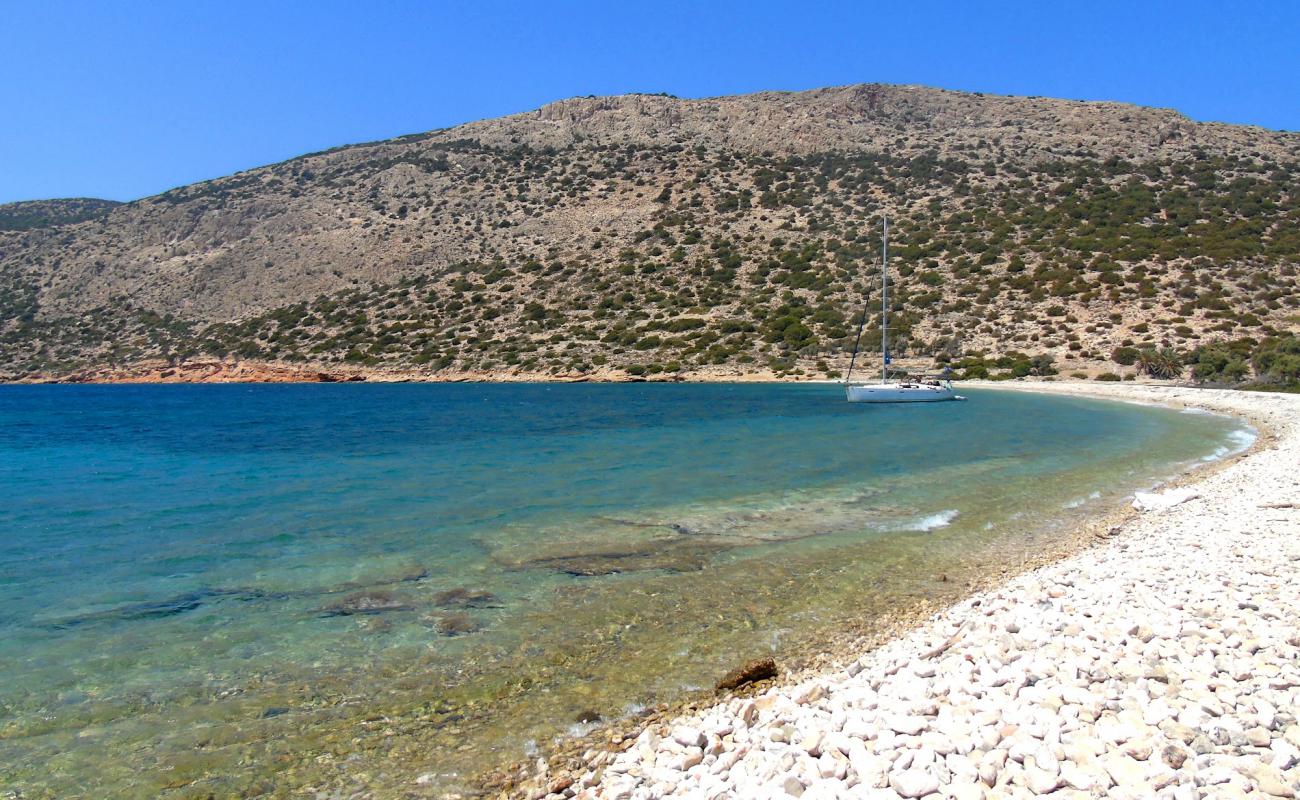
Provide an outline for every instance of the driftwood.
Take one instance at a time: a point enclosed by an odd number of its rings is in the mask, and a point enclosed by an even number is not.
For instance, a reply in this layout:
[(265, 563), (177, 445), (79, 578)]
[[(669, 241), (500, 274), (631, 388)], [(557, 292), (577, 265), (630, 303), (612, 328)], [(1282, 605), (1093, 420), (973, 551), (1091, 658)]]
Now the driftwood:
[(1096, 531), (1092, 534), (1094, 539), (1100, 541), (1107, 541), (1119, 535), (1122, 530), (1122, 526), (1111, 526), (1105, 531)]
[(923, 660), (933, 658), (943, 653), (954, 645), (961, 637), (967, 624), (963, 621), (956, 631), (945, 641), (936, 647), (924, 653), (919, 657)]
[(1291, 509), (1300, 508), (1300, 503), (1289, 502), (1291, 503), (1277, 503), (1261, 504), (1257, 507), (1264, 509)]

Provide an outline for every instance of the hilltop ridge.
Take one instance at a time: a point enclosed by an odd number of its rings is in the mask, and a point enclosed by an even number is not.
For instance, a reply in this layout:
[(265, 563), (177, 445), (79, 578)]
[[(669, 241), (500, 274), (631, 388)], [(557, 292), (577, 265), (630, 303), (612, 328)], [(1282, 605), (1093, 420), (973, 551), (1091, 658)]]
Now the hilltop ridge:
[[(992, 137), (1006, 137), (1005, 143), (979, 145), (994, 151), (1001, 146), (1024, 162), (1089, 149), (1094, 156), (1141, 159), (1185, 151), (1194, 145), (1225, 153), (1248, 143), (1275, 156), (1295, 155), (1296, 141), (1287, 134), (1240, 126), (1195, 122), (1175, 111), (1114, 102), (1062, 100), (965, 93), (919, 86), (862, 84), (798, 92), (770, 92), (692, 100), (655, 95), (572, 98), (551, 103), (533, 111), (461, 126), (441, 135), (467, 135), (494, 146), (567, 147), (579, 143), (669, 145), (688, 139), (694, 144), (751, 151), (816, 152), (900, 144), (903, 150), (937, 147), (942, 151)], [(891, 141), (889, 137), (914, 133), (920, 129), (936, 137)]]
[(116, 201), (93, 198), (62, 198), (44, 200), (22, 201), (0, 204), (0, 231), (19, 231), (70, 224), (100, 217), (121, 203)]

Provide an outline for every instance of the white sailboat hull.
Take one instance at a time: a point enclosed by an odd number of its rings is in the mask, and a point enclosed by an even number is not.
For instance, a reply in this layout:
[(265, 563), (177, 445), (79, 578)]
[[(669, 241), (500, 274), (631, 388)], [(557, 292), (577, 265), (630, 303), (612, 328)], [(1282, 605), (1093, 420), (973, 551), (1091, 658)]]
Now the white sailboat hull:
[(863, 403), (901, 403), (949, 401), (966, 399), (953, 391), (950, 386), (915, 383), (869, 383), (857, 384), (851, 383), (845, 385), (846, 398), (848, 402)]

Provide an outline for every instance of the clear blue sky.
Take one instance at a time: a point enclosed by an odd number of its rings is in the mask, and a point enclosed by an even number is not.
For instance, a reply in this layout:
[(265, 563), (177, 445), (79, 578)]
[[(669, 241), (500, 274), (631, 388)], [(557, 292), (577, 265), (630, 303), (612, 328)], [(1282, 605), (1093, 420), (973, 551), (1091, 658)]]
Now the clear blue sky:
[(339, 144), (382, 138), (525, 110), (566, 96), (644, 91), (691, 97), (878, 81), (997, 93), (1117, 100), (1179, 109), (1193, 118), (1300, 130), (1300, 1), (1262, 1), (924, 2), (628, 2), (466, 3), (200, 0), (3, 1), (0, 17), (0, 202), (62, 195), (129, 199)]

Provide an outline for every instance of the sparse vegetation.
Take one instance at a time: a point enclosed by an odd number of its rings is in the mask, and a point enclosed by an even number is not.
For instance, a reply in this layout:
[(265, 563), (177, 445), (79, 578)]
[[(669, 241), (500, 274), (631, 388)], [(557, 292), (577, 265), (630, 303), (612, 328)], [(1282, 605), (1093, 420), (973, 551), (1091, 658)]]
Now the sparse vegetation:
[(114, 201), (91, 198), (70, 198), (62, 199), (18, 202), (0, 205), (0, 231), (22, 231), (66, 225), (101, 218), (121, 203)]
[[(1295, 137), (1237, 130), (1153, 146), (1117, 117), (1079, 141), (1044, 117), (1038, 129), (929, 128), (901, 120), (867, 149), (826, 129), (820, 148), (789, 152), (778, 129), (757, 128), (774, 146), (735, 148), (725, 138), (692, 140), (671, 131), (551, 141), (524, 122), (491, 121), (445, 132), (328, 151), (177, 190), (124, 206), (112, 217), (0, 233), (0, 370), (5, 376), (66, 375), (89, 368), (213, 358), (428, 372), (620, 373), (649, 379), (767, 369), (786, 376), (842, 372), (865, 308), (864, 350), (879, 348), (878, 218), (888, 211), (893, 227), (890, 351), (903, 363), (952, 366), (959, 377), (1006, 379), (1119, 364), (1159, 378), (1189, 377), (1206, 382), (1281, 385), (1294, 378), (1294, 335), (1300, 298), (1300, 164)], [(1031, 101), (967, 98), (969, 113), (1043, 114)], [(827, 90), (840, 103), (868, 102), (853, 90)], [(685, 114), (690, 103), (648, 98)], [(816, 110), (821, 93), (798, 96)]]

